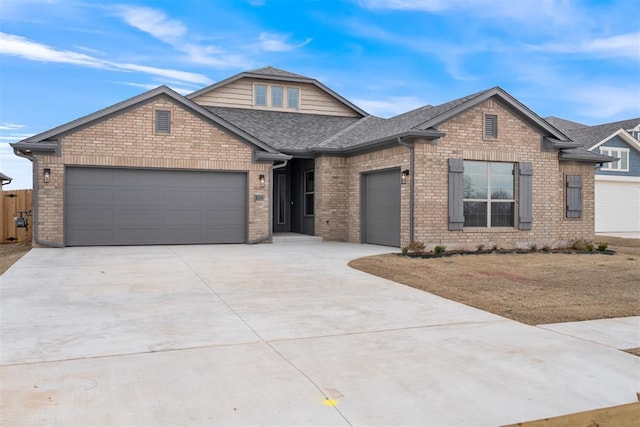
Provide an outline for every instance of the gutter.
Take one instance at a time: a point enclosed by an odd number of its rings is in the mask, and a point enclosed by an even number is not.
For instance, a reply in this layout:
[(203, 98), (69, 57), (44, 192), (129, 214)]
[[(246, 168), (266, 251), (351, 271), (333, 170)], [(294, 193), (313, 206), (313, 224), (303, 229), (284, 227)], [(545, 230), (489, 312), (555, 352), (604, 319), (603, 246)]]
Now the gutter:
[(33, 166), (32, 175), (34, 196), (33, 197), (33, 241), (39, 245), (60, 248), (64, 248), (63, 244), (44, 241), (40, 240), (38, 236), (39, 234), (38, 219), (39, 213), (38, 204), (39, 182), (37, 174), (38, 169), (38, 161), (36, 158), (25, 153), (19, 148), (12, 144), (13, 149), (16, 156), (24, 158), (32, 162)]
[(414, 191), (415, 187), (414, 180), (415, 173), (414, 169), (415, 159), (415, 148), (414, 144), (406, 143), (402, 141), (403, 136), (398, 136), (397, 141), (399, 145), (404, 146), (409, 148), (410, 152), (410, 164), (409, 168), (410, 172), (410, 207), (409, 230), (409, 243), (414, 242)]

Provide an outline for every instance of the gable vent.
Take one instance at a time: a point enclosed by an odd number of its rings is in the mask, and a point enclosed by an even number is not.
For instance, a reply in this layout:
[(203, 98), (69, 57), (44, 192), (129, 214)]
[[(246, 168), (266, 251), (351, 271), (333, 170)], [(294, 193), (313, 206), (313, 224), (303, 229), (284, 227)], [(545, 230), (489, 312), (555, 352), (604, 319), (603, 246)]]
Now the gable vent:
[(484, 138), (497, 138), (497, 115), (489, 114), (484, 115)]
[(171, 112), (164, 110), (156, 110), (156, 114), (155, 129), (157, 133), (170, 133), (171, 121)]

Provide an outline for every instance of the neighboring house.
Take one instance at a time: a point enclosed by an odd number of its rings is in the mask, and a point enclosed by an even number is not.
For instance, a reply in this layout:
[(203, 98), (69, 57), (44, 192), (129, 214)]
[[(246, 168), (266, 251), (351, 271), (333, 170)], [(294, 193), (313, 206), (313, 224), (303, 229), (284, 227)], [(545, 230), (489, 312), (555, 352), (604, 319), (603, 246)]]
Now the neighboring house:
[(0, 186), (2, 186), (10, 184), (12, 182), (12, 178), (11, 178), (6, 175), (2, 173), (0, 173)]
[(594, 238), (594, 165), (612, 158), (587, 151), (500, 88), (493, 88), (437, 106), (427, 106), (387, 119), (372, 116), (313, 78), (269, 67), (241, 73), (185, 97), (163, 86), (12, 145), (16, 154), (33, 162), (34, 176), (36, 243), (55, 246), (217, 243), (254, 243), (270, 240), (274, 232), (292, 232), (320, 236), (324, 239), (398, 246), (417, 241), (454, 248), (474, 249), (479, 245), (509, 247), (556, 245), (579, 239)]
[(604, 164), (596, 169), (595, 184), (595, 231), (599, 233), (640, 233), (640, 118), (592, 126), (585, 125), (561, 119), (550, 117), (548, 121), (573, 140), (581, 143), (583, 147), (593, 152), (615, 157), (616, 161)]

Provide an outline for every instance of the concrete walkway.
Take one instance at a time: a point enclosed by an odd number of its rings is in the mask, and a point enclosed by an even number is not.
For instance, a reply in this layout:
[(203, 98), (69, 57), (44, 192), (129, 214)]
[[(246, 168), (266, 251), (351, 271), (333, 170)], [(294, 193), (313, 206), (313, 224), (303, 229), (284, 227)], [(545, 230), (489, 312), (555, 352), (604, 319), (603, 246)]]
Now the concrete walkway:
[(554, 324), (539, 325), (539, 327), (556, 332), (606, 345), (618, 349), (625, 349), (640, 348), (640, 316), (634, 316), (632, 317), (593, 320), (589, 321), (558, 323)]
[(33, 250), (0, 277), (0, 425), (499, 425), (634, 402), (640, 387), (640, 358), (601, 344), (537, 327), (528, 326), (348, 268), (346, 262), (351, 258), (387, 252), (388, 248), (354, 244), (320, 243), (311, 245), (294, 244), (202, 246), (102, 247)]

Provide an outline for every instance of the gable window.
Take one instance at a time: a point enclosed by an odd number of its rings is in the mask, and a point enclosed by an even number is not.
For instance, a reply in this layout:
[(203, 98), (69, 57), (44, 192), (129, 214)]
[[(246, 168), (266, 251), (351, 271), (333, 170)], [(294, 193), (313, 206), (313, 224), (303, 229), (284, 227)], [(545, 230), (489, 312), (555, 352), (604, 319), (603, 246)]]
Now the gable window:
[(299, 105), (299, 89), (290, 87), (288, 88), (287, 89), (287, 107), (293, 109), (297, 109)]
[(498, 137), (498, 119), (497, 115), (493, 114), (484, 114), (484, 139), (494, 139)]
[(314, 196), (315, 178), (313, 170), (309, 170), (304, 172), (304, 216), (314, 216)]
[(254, 95), (255, 101), (254, 101), (256, 106), (267, 106), (267, 87), (266, 85), (262, 85), (256, 84), (254, 87)]
[(283, 88), (280, 86), (272, 86), (271, 89), (271, 106), (274, 107), (282, 107), (283, 105)]
[(600, 153), (609, 156), (614, 157), (619, 159), (619, 160), (602, 164), (601, 171), (608, 171), (629, 172), (629, 149), (625, 148), (606, 148), (600, 147)]
[(514, 164), (510, 163), (470, 161), (465, 161), (463, 176), (463, 203), (464, 227), (514, 227), (515, 219), (515, 194)]
[(155, 110), (155, 133), (171, 133), (171, 112), (166, 110)]

